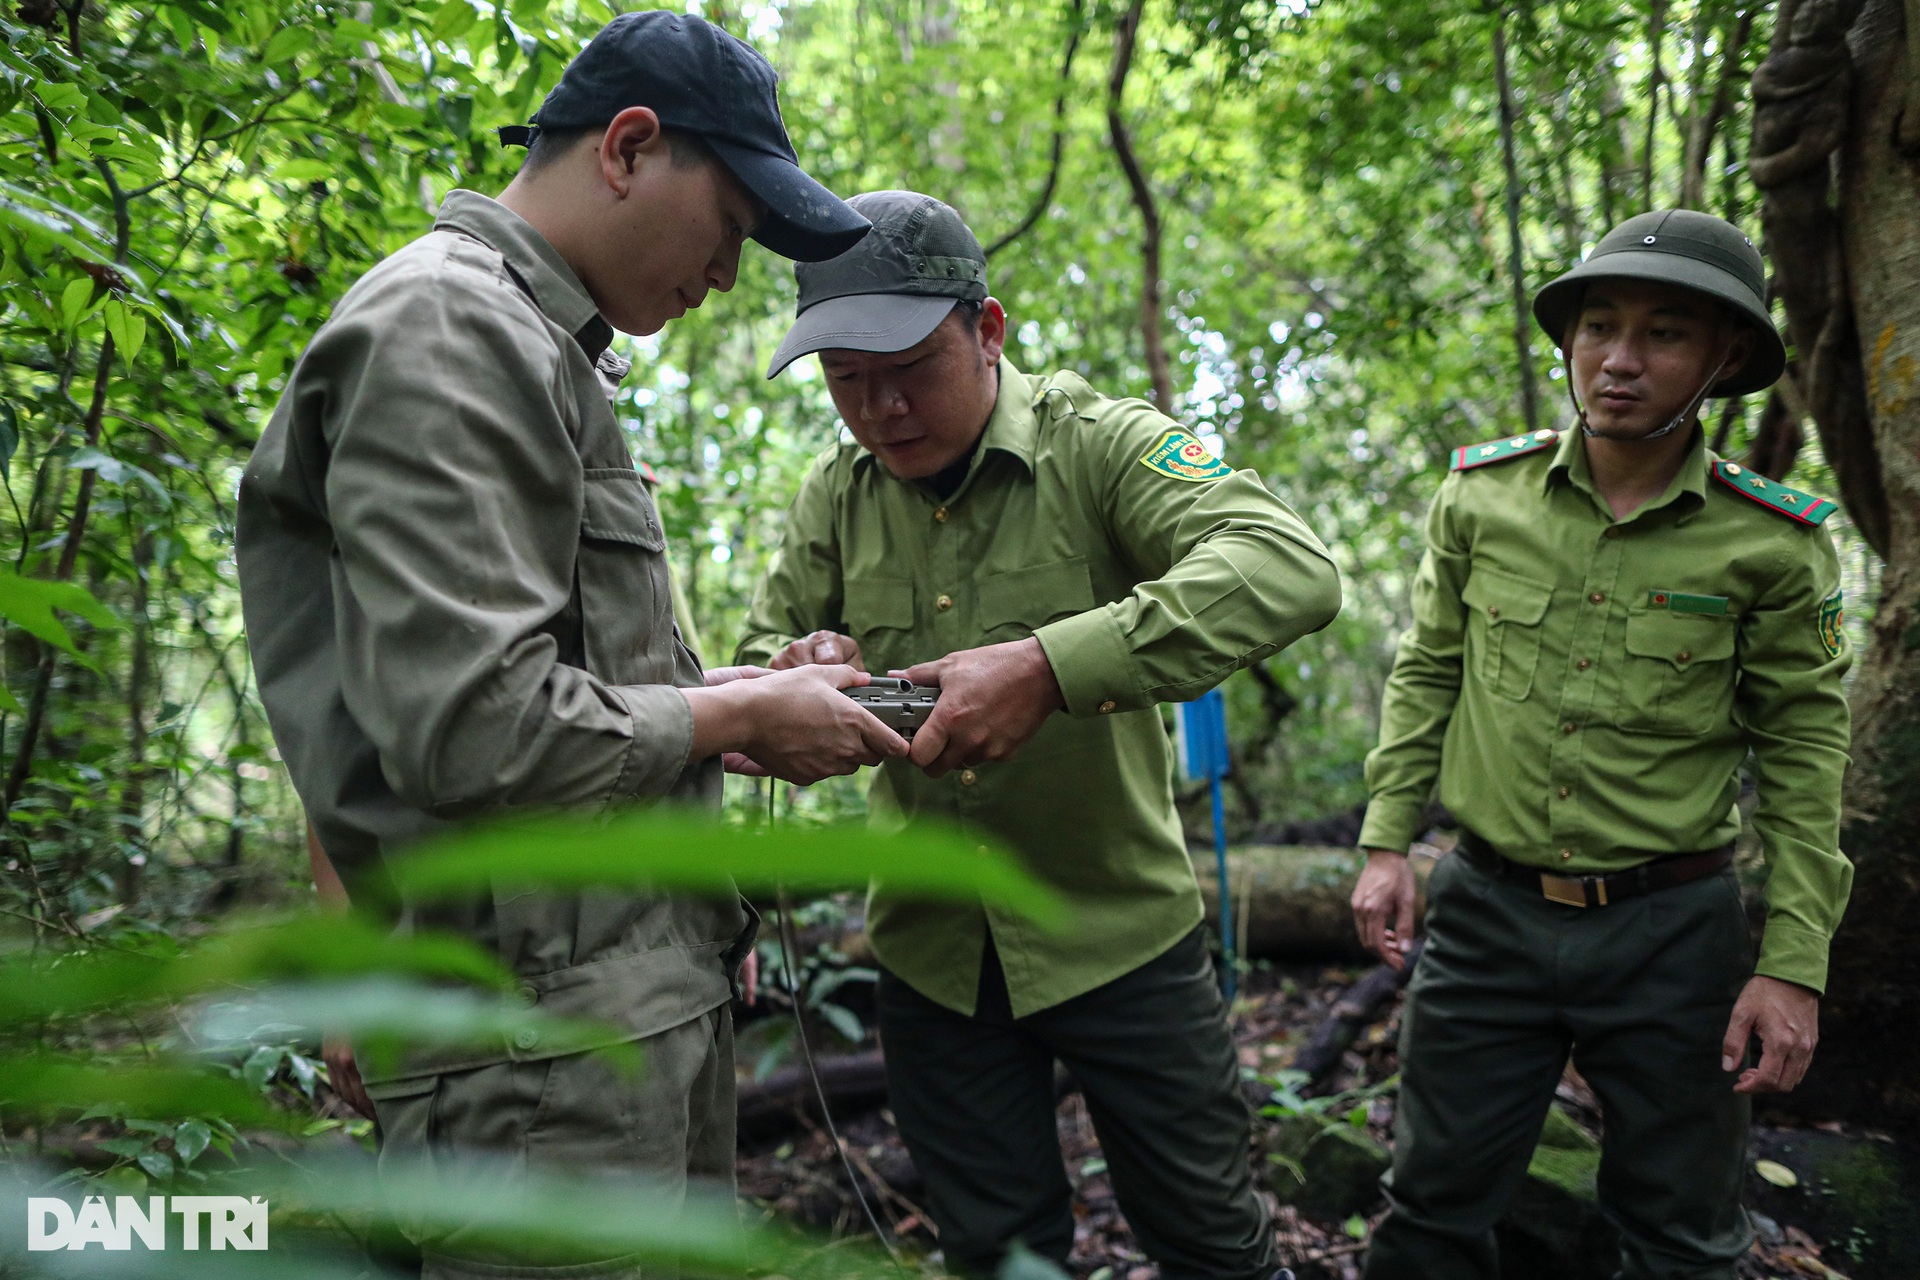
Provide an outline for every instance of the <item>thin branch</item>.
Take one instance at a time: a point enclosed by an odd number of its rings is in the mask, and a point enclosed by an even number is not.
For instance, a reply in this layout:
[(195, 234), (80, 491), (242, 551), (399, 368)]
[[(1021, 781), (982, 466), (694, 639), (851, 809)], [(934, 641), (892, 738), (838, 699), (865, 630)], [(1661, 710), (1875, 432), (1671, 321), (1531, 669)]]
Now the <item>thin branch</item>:
[(1071, 82), (1071, 71), (1084, 28), (1084, 0), (1073, 0), (1069, 34), (1059, 76), (1059, 87), (1054, 106), (1054, 118), (1049, 169), (1042, 189), (1022, 221), (1014, 228), (997, 239), (984, 250), (989, 260), (1036, 225), (1051, 203), (1061, 167), (1065, 142), (1065, 116)]
[(1172, 412), (1172, 386), (1162, 327), (1161, 284), (1161, 224), (1155, 199), (1134, 152), (1122, 110), (1123, 93), (1133, 60), (1145, 0), (1132, 0), (1117, 30), (1115, 55), (1109, 82), (1107, 117), (1112, 144), (1142, 219), (1142, 287), (1140, 303), (1140, 320), (1154, 402), (1163, 413)]
[(1713, 96), (1705, 111), (1693, 110), (1687, 135), (1679, 203), (1682, 208), (1702, 209), (1706, 198), (1706, 171), (1716, 133), (1732, 105), (1735, 80), (1740, 77), (1743, 55), (1752, 31), (1754, 12), (1747, 10), (1740, 13), (1723, 51)]
[(1530, 328), (1524, 274), (1524, 260), (1521, 221), (1521, 190), (1515, 139), (1515, 123), (1518, 112), (1511, 84), (1505, 28), (1507, 16), (1504, 7), (1496, 7), (1493, 13), (1493, 40), (1499, 100), (1499, 124), (1506, 179), (1505, 207), (1509, 244), (1509, 266), (1514, 306), (1514, 337), (1519, 368), (1522, 405), (1528, 432), (1539, 429), (1539, 406), (1530, 347)]

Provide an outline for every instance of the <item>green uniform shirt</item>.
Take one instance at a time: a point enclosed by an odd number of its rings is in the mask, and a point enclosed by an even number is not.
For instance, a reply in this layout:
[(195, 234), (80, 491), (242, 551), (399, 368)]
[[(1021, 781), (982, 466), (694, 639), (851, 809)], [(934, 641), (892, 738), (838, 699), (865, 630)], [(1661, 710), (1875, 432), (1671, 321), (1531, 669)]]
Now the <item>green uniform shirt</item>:
[(1072, 372), (1030, 378), (1002, 360), (997, 403), (961, 488), (943, 501), (922, 484), (896, 479), (866, 451), (850, 443), (823, 452), (801, 484), (779, 551), (757, 593), (738, 660), (765, 661), (792, 639), (826, 627), (859, 641), (869, 670), (882, 673), (973, 647), (1037, 636), (1055, 670), (1069, 713), (1052, 717), (1014, 759), (930, 778), (903, 760), (882, 765), (871, 789), (875, 821), (884, 826), (929, 816), (995, 833), (1077, 909), (1069, 931), (1050, 936), (993, 907), (911, 900), (875, 884), (867, 924), (877, 957), (920, 992), (962, 1013), (973, 1013), (986, 930), (991, 929), (1018, 1017), (1100, 986), (1157, 956), (1197, 925), (1203, 913), (1173, 802), (1172, 756), (1157, 703), (1190, 699), (1328, 622), (1339, 608), (1338, 576), (1316, 536), (1249, 471), (1231, 471), (1170, 420), (1140, 401), (1102, 398)]
[[(448, 197), (433, 231), (379, 264), (349, 291), (298, 362), (245, 473), (239, 495), (237, 555), (248, 634), (263, 702), (290, 773), (325, 850), (349, 881), (377, 872), (383, 857), (463, 816), (523, 805), (595, 806), (672, 794), (718, 807), (719, 761), (688, 762), (692, 714), (678, 687), (702, 684), (700, 666), (676, 633), (662, 527), (607, 399), (626, 363), (605, 349), (612, 332), (565, 261), (531, 226), (491, 199), (459, 190)], [(614, 1024), (623, 1038), (650, 1035), (704, 1014), (730, 995), (723, 956), (746, 923), (738, 903), (614, 893), (535, 894), (501, 888), (484, 900), (410, 911), (413, 919), (460, 931), (493, 947), (545, 1010)], [(410, 1075), (548, 1055), (538, 1039), (421, 1054), (404, 1069)]]
[(1839, 623), (1838, 558), (1816, 519), (1826, 505), (1715, 459), (1698, 439), (1663, 496), (1618, 521), (1592, 486), (1583, 437), (1573, 432), (1461, 449), (1427, 517), (1427, 549), (1415, 583), (1413, 628), (1403, 637), (1385, 695), (1380, 743), (1366, 763), (1371, 799), (1360, 842), (1405, 851), (1438, 777), (1441, 803), (1509, 859), (1573, 875), (1614, 872), (1660, 854), (1710, 849), (1738, 834), (1738, 768), (1753, 751), (1759, 798), (1753, 817), (1769, 863), (1768, 920), (1757, 972), (1822, 990), (1829, 942), (1848, 899), (1853, 868), (1837, 847), (1841, 778), (1848, 762), (1849, 716), (1841, 681), (1852, 655)]

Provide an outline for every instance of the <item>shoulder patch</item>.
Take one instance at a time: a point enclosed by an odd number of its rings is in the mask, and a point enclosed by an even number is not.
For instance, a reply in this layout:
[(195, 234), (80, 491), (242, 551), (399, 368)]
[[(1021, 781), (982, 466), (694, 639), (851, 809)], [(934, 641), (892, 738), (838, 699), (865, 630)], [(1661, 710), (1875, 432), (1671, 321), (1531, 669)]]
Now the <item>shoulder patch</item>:
[(1537, 431), (1475, 445), (1457, 447), (1450, 456), (1449, 471), (1464, 471), (1536, 452), (1558, 444), (1561, 433), (1543, 427)]
[(1735, 463), (1721, 459), (1715, 461), (1712, 468), (1714, 477), (1729, 488), (1758, 504), (1806, 525), (1818, 526), (1837, 510), (1837, 503), (1799, 491)]
[(1193, 482), (1201, 482), (1219, 479), (1231, 474), (1232, 468), (1211, 453), (1196, 437), (1183, 429), (1166, 430), (1138, 461), (1149, 470), (1174, 479)]
[(1818, 610), (1817, 623), (1820, 639), (1829, 657), (1838, 657), (1842, 649), (1844, 640), (1843, 624), (1844, 616), (1842, 592), (1837, 590), (1822, 602)]

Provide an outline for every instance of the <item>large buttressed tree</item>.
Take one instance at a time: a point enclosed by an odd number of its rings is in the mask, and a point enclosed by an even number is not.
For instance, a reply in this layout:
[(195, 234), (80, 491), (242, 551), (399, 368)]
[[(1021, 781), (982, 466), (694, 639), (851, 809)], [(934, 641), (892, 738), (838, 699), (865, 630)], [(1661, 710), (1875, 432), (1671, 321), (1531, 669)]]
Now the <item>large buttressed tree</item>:
[(1908, 22), (1920, 6), (1895, 0), (1786, 0), (1778, 10), (1771, 52), (1755, 74), (1752, 176), (1763, 194), (1762, 216), (1795, 356), (1788, 392), (1812, 418), (1850, 515), (1885, 567), (1854, 692), (1854, 760), (1846, 781), (1842, 844), (1858, 868), (1852, 903), (1833, 950), (1822, 1047), (1795, 1104), (1808, 1110), (1867, 1115), (1909, 1131), (1920, 1130), (1920, 1081), (1911, 1062), (1914, 1020), (1920, 1013), (1920, 955), (1907, 936), (1920, 905), (1920, 73), (1920, 49)]

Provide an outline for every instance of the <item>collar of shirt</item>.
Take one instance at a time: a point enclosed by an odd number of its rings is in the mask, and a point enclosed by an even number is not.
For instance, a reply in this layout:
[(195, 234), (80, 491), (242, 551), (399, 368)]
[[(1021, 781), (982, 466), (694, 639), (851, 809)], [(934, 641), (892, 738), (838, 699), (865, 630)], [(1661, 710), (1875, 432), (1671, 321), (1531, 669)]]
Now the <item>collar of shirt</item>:
[(502, 255), (510, 271), (545, 315), (574, 336), (590, 360), (598, 362), (611, 343), (614, 331), (600, 313), (584, 285), (554, 247), (533, 226), (494, 199), (468, 190), (453, 190), (446, 198), (436, 216), (435, 229), (451, 229), (478, 239)]
[[(1683, 522), (1704, 505), (1710, 460), (1703, 433), (1696, 423), (1691, 446), (1664, 492), (1618, 523), (1630, 523), (1652, 512), (1677, 504), (1676, 521)], [(1598, 510), (1612, 520), (1611, 511), (1593, 484), (1585, 438), (1578, 428), (1563, 432), (1557, 451), (1543, 481), (1543, 492), (1549, 492), (1555, 483), (1566, 483), (1589, 496)]]

